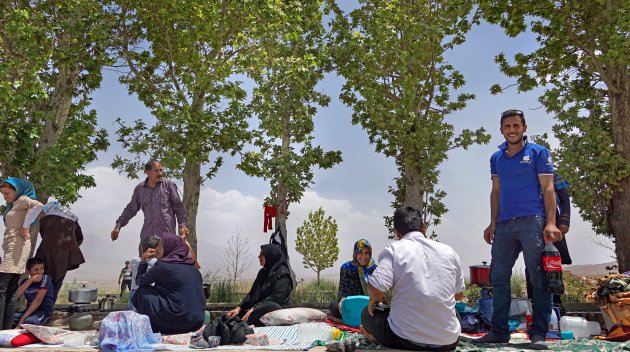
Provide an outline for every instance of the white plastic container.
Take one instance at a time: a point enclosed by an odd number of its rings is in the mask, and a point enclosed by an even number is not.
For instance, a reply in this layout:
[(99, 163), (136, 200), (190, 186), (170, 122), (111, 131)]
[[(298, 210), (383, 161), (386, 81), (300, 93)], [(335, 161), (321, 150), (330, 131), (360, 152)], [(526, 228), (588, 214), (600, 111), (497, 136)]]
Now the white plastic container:
[(594, 335), (601, 335), (601, 329), (600, 324), (596, 322), (588, 321), (581, 317), (563, 316), (560, 320), (560, 331), (572, 331), (575, 338), (579, 338), (586, 337)]
[(332, 327), (326, 324), (321, 322), (316, 323), (302, 323), (297, 325), (297, 341), (300, 343), (305, 343), (310, 344), (317, 340), (326, 341), (331, 341), (331, 333)]
[(594, 321), (587, 321), (587, 329), (589, 333), (589, 336), (594, 336), (601, 335), (602, 331), (601, 332), (601, 327), (599, 323)]

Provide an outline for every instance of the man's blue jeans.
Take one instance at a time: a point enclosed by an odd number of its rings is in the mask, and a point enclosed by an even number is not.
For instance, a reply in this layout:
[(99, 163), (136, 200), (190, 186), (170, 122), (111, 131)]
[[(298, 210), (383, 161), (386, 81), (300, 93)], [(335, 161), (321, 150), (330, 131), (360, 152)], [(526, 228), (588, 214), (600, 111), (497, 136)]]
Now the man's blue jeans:
[(546, 336), (551, 312), (551, 295), (547, 288), (546, 275), (542, 267), (542, 253), (545, 245), (543, 234), (546, 221), (543, 216), (523, 216), (499, 222), (496, 227), (492, 247), (491, 280), (493, 291), (493, 302), (492, 331), (498, 338), (509, 339), (508, 321), (511, 302), (511, 281), (512, 269), (521, 251), (523, 252), (525, 263), (528, 270), (533, 287), (533, 319), (531, 328), (529, 332), (529, 336)]

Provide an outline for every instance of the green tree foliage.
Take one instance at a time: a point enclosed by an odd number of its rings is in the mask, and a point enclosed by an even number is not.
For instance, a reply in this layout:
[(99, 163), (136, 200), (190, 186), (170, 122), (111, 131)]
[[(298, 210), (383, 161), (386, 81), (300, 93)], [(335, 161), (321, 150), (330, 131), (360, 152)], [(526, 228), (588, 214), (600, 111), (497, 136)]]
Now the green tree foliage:
[[(554, 127), (554, 133), (561, 143), (554, 153), (559, 165), (558, 170), (572, 185), (572, 195), (582, 217), (591, 223), (596, 233), (611, 236), (615, 242), (620, 271), (630, 270), (630, 224), (627, 220), (630, 215), (630, 123), (630, 1), (550, 1), (501, 0), (497, 1), (481, 1), (480, 14), (490, 22), (500, 24), (508, 35), (515, 36), (529, 30), (535, 34), (540, 47), (530, 52), (517, 53), (511, 61), (502, 53), (495, 58), (503, 73), (516, 79), (518, 91), (528, 91), (541, 86), (545, 91), (538, 99), (549, 114), (554, 114), (558, 122)], [(502, 92), (502, 87), (495, 85), (491, 90), (495, 93)]]
[(330, 53), (325, 41), (326, 32), (322, 24), (322, 1), (270, 0), (259, 2), (255, 19), (256, 25), (250, 34), (251, 47), (243, 63), (247, 74), (255, 81), (251, 108), (258, 118), (258, 127), (254, 137), (254, 148), (243, 155), (239, 168), (249, 175), (263, 178), (270, 182), (271, 190), (267, 202), (277, 207), (275, 227), (280, 228), (284, 241), (287, 239), (286, 221), (289, 214), (289, 205), (300, 200), (304, 192), (313, 182), (313, 168), (317, 167), (325, 169), (331, 168), (342, 160), (340, 151), (325, 151), (319, 146), (313, 144), (314, 118), (318, 106), (327, 106), (331, 98), (315, 89), (330, 66)]
[[(233, 79), (236, 70), (237, 54), (244, 49), (246, 42), (244, 32), (249, 23), (249, 14), (257, 9), (251, 1), (165, 0), (148, 1), (136, 0), (120, 0), (118, 10), (122, 43), (117, 52), (130, 71), (120, 79), (151, 111), (156, 120), (152, 125), (139, 119), (129, 127), (119, 119), (118, 141), (136, 157), (132, 159), (117, 157), (111, 165), (133, 179), (149, 157), (160, 159), (172, 177), (182, 178), (184, 183), (183, 202), (188, 212), (189, 241), (195, 250), (197, 243), (195, 227), (201, 184), (213, 177), (223, 163), (220, 155), (211, 161), (211, 155), (224, 152), (235, 154), (249, 138), (247, 121), (248, 111), (243, 101), (247, 97), (239, 82)], [(207, 166), (210, 170), (202, 174), (202, 168)]]
[[(476, 131), (464, 130), (458, 135), (453, 126), (445, 121), (445, 117), (455, 111), (463, 109), (468, 101), (475, 98), (473, 94), (455, 92), (466, 84), (463, 75), (444, 59), (444, 52), (463, 42), (471, 26), (467, 18), (472, 8), (472, 2), (452, 1), (362, 0), (358, 9), (352, 11), (346, 16), (332, 3), (334, 12), (333, 29), (335, 36), (333, 55), (338, 71), (346, 80), (340, 99), (355, 110), (351, 120), (364, 128), (377, 151), (394, 158), (400, 173), (400, 178), (391, 192), (395, 197), (393, 205), (408, 205), (430, 212), (436, 225), (446, 208), (441, 201), (445, 194), (436, 187), (439, 174), (437, 168), (447, 157), (447, 151), (460, 147), (467, 148), (474, 143), (486, 143), (490, 140), (483, 127)], [(427, 205), (427, 193), (434, 202)]]
[(308, 219), (304, 221), (303, 225), (297, 228), (296, 250), (303, 256), (303, 260), (304, 268), (309, 268), (313, 270), (317, 273), (317, 281), (319, 286), (320, 280), (320, 274), (324, 269), (332, 267), (334, 263), (338, 258), (339, 252), (337, 233), (338, 227), (335, 220), (331, 216), (325, 217), (325, 212), (321, 206), (316, 212), (309, 212)]
[(63, 203), (72, 203), (78, 199), (80, 189), (95, 186), (93, 177), (82, 173), (86, 164), (96, 160), (96, 152), (106, 150), (108, 144), (106, 131), (97, 127), (96, 111), (86, 111), (90, 101), (90, 94), (101, 85), (101, 69), (113, 62), (106, 50), (111, 44), (112, 19), (99, 0), (80, 0), (65, 2), (39, 0), (35, 1), (0, 1), (0, 117), (0, 174), (4, 177), (21, 177), (30, 179), (37, 189), (39, 200), (46, 202), (51, 194)]

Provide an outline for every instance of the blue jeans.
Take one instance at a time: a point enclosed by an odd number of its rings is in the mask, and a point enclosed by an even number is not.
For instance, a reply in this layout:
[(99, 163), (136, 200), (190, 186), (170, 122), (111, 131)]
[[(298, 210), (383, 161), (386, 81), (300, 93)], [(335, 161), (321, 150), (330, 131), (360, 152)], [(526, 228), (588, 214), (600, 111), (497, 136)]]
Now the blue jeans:
[(546, 221), (543, 216), (525, 216), (499, 222), (496, 227), (492, 246), (491, 281), (493, 289), (493, 299), (492, 332), (501, 339), (509, 339), (508, 321), (511, 302), (511, 278), (513, 266), (522, 250), (533, 288), (533, 319), (529, 336), (546, 336), (551, 312), (551, 295), (547, 288), (546, 275), (542, 267), (542, 254), (545, 244), (543, 237), (543, 232)]
[[(51, 315), (50, 313), (42, 310), (36, 310), (24, 320), (24, 324), (37, 325), (43, 325), (47, 322)], [(13, 326), (16, 326), (23, 315), (20, 311), (19, 313), (15, 313), (14, 317)]]

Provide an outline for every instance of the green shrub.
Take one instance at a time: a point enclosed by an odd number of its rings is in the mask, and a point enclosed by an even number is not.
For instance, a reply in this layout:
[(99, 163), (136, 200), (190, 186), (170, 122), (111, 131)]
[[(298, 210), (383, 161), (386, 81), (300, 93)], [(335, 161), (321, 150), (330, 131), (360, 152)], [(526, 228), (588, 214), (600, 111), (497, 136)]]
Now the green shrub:
[(586, 303), (586, 295), (590, 293), (591, 289), (597, 286), (597, 279), (591, 278), (579, 277), (569, 272), (563, 272), (563, 281), (565, 288), (565, 293), (562, 299), (564, 303)]
[(211, 293), (209, 301), (215, 303), (240, 303), (248, 291), (250, 287), (245, 290), (241, 287), (244, 285), (234, 284), (230, 281), (215, 281), (211, 287)]
[(511, 290), (512, 296), (519, 297), (525, 297), (527, 296), (526, 289), (526, 283), (524, 274), (519, 271), (517, 272), (513, 272), (511, 278)]
[(321, 279), (319, 286), (316, 280), (305, 283), (298, 284), (293, 297), (294, 301), (293, 304), (316, 303), (329, 303), (335, 301), (337, 297), (337, 283), (332, 280)]
[(464, 294), (465, 298), (466, 298), (468, 303), (472, 303), (476, 304), (480, 296), (480, 287), (473, 285), (470, 284), (470, 280), (465, 280), (466, 290), (465, 288)]
[(129, 299), (129, 292), (127, 291), (125, 291), (122, 295), (117, 298), (117, 302), (120, 303), (128, 303)]

